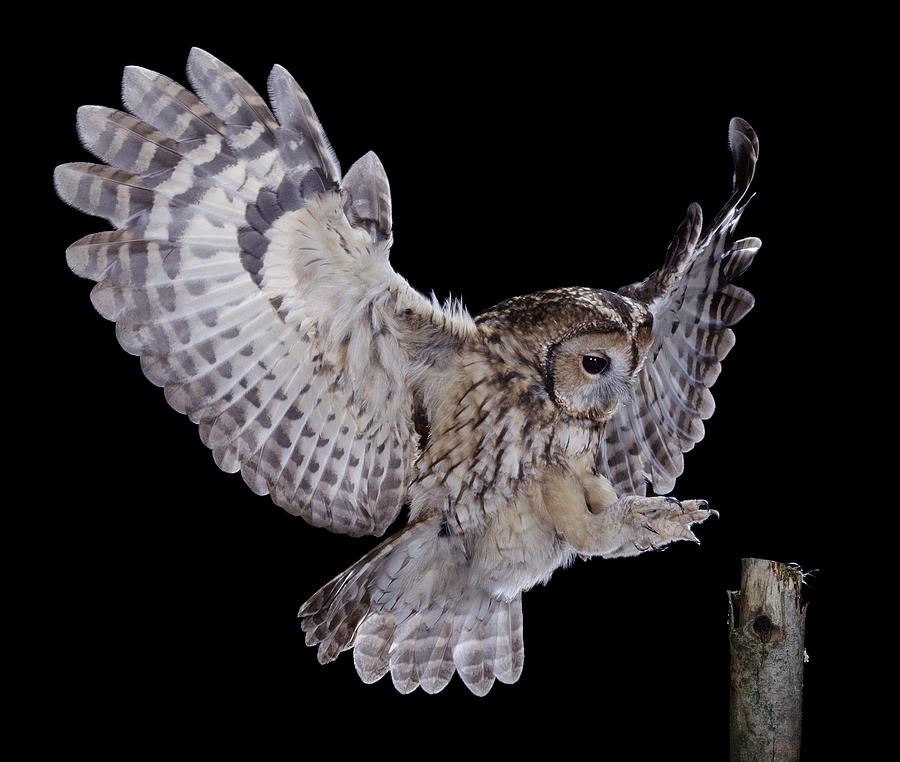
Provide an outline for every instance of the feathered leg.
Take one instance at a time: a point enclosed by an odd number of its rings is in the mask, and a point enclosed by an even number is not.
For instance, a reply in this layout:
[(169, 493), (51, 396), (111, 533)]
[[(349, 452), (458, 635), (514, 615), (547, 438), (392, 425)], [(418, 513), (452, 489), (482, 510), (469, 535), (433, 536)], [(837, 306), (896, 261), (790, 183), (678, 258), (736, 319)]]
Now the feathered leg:
[(690, 527), (718, 513), (710, 509), (706, 500), (679, 501), (670, 497), (631, 495), (618, 497), (608, 481), (600, 475), (583, 475), (579, 478), (570, 470), (561, 469), (547, 474), (542, 485), (543, 498), (557, 531), (575, 551), (581, 554), (609, 558), (631, 556), (650, 550), (657, 550), (672, 542), (683, 540), (699, 542)]

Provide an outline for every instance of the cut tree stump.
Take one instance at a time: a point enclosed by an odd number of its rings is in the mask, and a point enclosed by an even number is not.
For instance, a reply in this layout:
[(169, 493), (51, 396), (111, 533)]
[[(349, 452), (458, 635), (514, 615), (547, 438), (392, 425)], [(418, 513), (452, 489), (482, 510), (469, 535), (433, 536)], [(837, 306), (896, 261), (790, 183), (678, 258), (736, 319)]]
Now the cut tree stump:
[(800, 757), (803, 670), (806, 657), (804, 648), (806, 607), (801, 598), (803, 573), (796, 567), (768, 560), (745, 558), (742, 562), (741, 591), (728, 591), (731, 662), (730, 749), (732, 762), (796, 762)]

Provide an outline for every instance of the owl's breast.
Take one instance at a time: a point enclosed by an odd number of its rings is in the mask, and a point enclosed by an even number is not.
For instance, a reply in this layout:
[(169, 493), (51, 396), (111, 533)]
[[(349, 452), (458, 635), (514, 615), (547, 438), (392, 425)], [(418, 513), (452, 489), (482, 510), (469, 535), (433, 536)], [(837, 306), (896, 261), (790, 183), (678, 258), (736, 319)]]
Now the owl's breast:
[(470, 540), (470, 583), (478, 586), (496, 597), (508, 600), (537, 584), (546, 582), (556, 569), (567, 564), (574, 556), (573, 550), (559, 535), (543, 498), (543, 490), (539, 479), (522, 485), (514, 499), (498, 503), (491, 512), (482, 532)]
[[(545, 579), (574, 555), (570, 546), (561, 539), (544, 499), (544, 482), (549, 474), (568, 469), (568, 463), (599, 447), (594, 428), (562, 421), (540, 377), (531, 369), (481, 353), (463, 359), (453, 373), (444, 373), (441, 386), (425, 390), (424, 400), (430, 400), (427, 441), (416, 463), (410, 490), (410, 522), (433, 518), (445, 537), (455, 537), (464, 546), (473, 583), (500, 598), (509, 598)], [(583, 506), (583, 492), (579, 487), (577, 496)]]
[[(469, 463), (443, 471), (438, 464), (422, 476), (411, 488), (411, 521), (429, 518), (433, 520), (437, 535), (435, 542), (457, 542), (464, 548), (470, 584), (500, 599), (511, 600), (523, 591), (548, 580), (556, 569), (569, 563), (575, 555), (575, 550), (560, 531), (558, 520), (562, 512), (583, 512), (586, 516), (593, 509), (588, 504), (588, 489), (580, 476), (568, 466), (549, 465), (538, 457), (526, 461), (521, 476), (506, 475), (493, 477), (478, 470), (477, 454)], [(575, 460), (587, 462), (588, 458), (582, 457)]]

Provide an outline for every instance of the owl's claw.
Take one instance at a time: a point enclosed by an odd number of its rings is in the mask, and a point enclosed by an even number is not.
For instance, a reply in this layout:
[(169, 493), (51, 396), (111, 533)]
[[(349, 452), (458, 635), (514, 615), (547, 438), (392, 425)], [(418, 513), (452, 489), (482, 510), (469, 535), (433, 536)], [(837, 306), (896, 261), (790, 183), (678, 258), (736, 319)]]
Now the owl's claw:
[(678, 506), (682, 513), (684, 512), (684, 508), (682, 504), (678, 499), (671, 497), (666, 497), (665, 500), (670, 503), (674, 504)]

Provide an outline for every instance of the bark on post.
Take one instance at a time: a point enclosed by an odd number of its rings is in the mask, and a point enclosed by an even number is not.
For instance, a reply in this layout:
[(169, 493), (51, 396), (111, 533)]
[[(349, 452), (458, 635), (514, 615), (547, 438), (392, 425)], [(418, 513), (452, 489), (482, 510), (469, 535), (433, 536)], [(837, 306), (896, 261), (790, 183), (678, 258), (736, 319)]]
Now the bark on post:
[(744, 558), (742, 562), (741, 591), (728, 591), (731, 658), (731, 687), (730, 734), (732, 762), (796, 762), (800, 754), (802, 693), (806, 607), (801, 599), (802, 573), (799, 569), (773, 561)]

